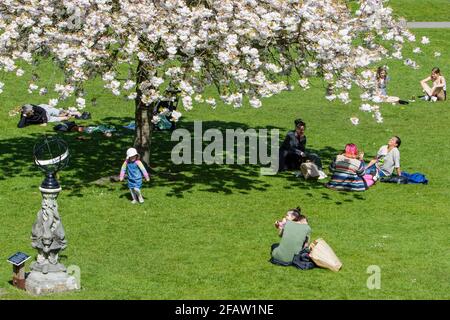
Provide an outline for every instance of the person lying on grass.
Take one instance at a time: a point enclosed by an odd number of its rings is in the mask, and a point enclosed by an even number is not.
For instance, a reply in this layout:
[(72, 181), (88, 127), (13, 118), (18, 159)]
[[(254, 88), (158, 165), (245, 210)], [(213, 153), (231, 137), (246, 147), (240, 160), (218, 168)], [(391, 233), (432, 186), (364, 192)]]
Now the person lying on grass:
[(280, 221), (275, 221), (275, 226), (279, 233), (281, 240), (279, 244), (273, 244), (271, 248), (271, 262), (276, 264), (287, 265), (291, 264), (295, 255), (299, 253), (303, 248), (307, 248), (309, 246), (310, 236), (312, 230), (308, 224), (308, 221), (305, 215), (301, 214), (301, 210), (298, 206), (297, 208), (288, 210), (284, 218)]
[(391, 176), (395, 169), (398, 176), (401, 176), (400, 161), (400, 155), (399, 148), (401, 144), (401, 140), (398, 136), (394, 136), (389, 140), (387, 145), (384, 145), (378, 150), (377, 155), (374, 159), (372, 159), (366, 167), (366, 173), (374, 175), (374, 181), (375, 181), (382, 177), (387, 176)]
[(26, 126), (34, 124), (47, 125), (48, 122), (59, 122), (63, 121), (68, 120), (73, 117), (77, 117), (81, 116), (81, 113), (64, 110), (55, 108), (45, 104), (35, 105), (27, 104), (22, 107), (21, 113), (21, 117), (18, 124), (18, 128), (22, 128)]
[[(422, 80), (420, 83), (425, 95), (420, 97), (421, 98), (427, 101), (433, 101), (433, 102), (446, 100), (446, 79), (442, 76), (439, 68), (436, 67), (432, 69), (430, 76)], [(429, 80), (433, 82), (433, 86), (431, 88), (428, 84)]]

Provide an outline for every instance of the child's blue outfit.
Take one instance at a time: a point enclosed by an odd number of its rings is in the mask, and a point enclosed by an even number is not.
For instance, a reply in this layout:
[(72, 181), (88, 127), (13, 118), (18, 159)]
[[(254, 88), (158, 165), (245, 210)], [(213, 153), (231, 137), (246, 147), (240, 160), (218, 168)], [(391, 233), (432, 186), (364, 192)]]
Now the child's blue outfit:
[(133, 203), (137, 202), (138, 198), (140, 203), (143, 203), (144, 201), (140, 192), (142, 185), (142, 175), (148, 180), (149, 179), (149, 175), (141, 161), (139, 160), (132, 162), (125, 160), (121, 168), (120, 174), (120, 178), (122, 181), (126, 172), (128, 180), (128, 186), (130, 190), (131, 194), (133, 198)]

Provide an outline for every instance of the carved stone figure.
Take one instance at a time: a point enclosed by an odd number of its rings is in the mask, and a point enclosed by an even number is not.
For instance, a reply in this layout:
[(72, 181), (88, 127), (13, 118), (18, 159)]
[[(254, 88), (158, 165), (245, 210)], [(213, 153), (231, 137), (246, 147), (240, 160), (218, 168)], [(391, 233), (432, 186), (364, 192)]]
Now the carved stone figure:
[(67, 244), (64, 230), (58, 210), (57, 202), (56, 200), (60, 190), (52, 190), (53, 192), (47, 192), (41, 189), (43, 199), (41, 208), (37, 214), (37, 219), (32, 227), (32, 234), (31, 238), (32, 242), (32, 247), (37, 249), (38, 251), (37, 261), (31, 265), (31, 270), (35, 271), (39, 271), (45, 274), (49, 272), (55, 272), (66, 271), (66, 267), (58, 262), (58, 255), (60, 251), (66, 248)]

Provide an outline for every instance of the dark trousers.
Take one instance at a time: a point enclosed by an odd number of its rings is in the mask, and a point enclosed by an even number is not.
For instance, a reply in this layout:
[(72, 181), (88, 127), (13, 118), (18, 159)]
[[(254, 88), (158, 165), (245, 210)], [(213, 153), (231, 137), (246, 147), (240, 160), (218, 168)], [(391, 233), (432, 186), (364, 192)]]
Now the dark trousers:
[(279, 160), (279, 171), (292, 170), (299, 170), (302, 163), (308, 160), (312, 162), (317, 166), (319, 170), (323, 170), (321, 159), (317, 154), (313, 153), (306, 153), (305, 151), (306, 156), (302, 157), (296, 154), (284, 149), (280, 149)]

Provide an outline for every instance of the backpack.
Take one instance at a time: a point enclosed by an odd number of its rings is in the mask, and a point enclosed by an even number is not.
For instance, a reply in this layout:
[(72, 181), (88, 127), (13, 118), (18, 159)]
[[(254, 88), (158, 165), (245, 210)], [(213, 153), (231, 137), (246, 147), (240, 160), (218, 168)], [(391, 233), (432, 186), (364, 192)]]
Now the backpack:
[(320, 175), (319, 170), (316, 164), (315, 164), (312, 162), (308, 161), (301, 164), (300, 169), (302, 173), (305, 180), (312, 179), (318, 179)]

